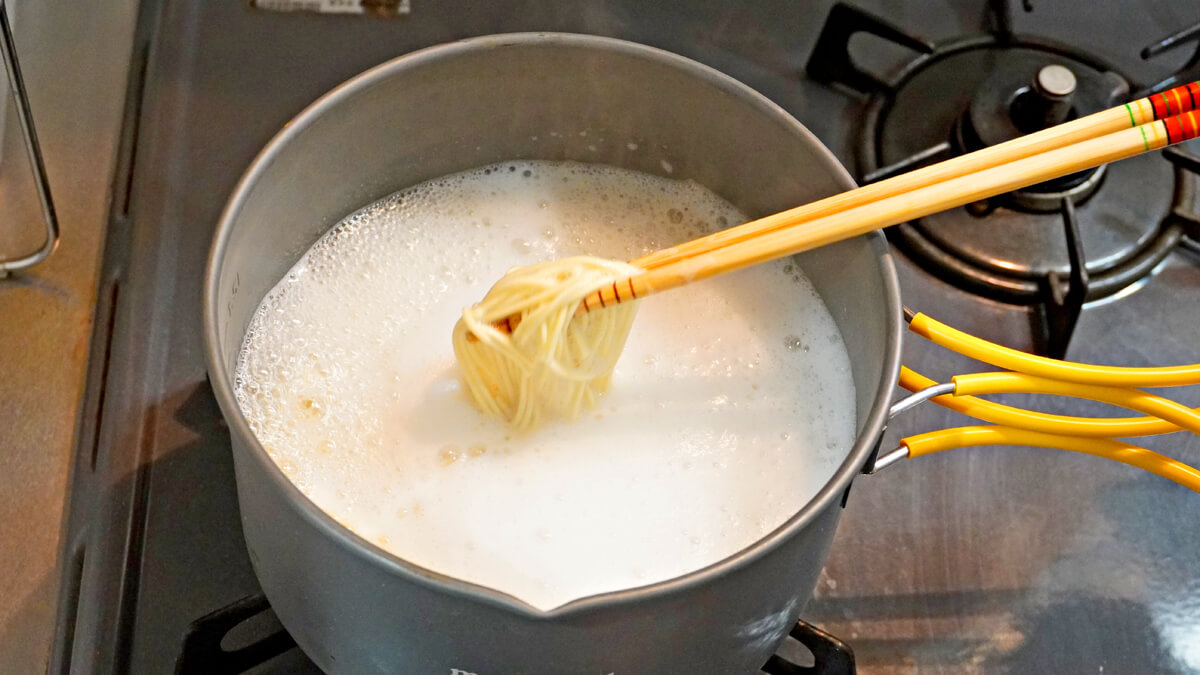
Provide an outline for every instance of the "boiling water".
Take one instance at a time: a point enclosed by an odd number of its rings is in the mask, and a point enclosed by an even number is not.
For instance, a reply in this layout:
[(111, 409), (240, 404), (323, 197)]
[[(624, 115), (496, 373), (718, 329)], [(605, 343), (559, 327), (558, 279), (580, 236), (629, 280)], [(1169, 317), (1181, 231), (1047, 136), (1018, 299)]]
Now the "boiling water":
[(759, 266), (644, 300), (607, 397), (580, 419), (519, 434), (473, 410), (457, 381), (449, 333), (459, 314), (511, 266), (582, 253), (626, 260), (746, 218), (698, 185), (613, 168), (567, 163), (522, 162), (500, 164), (432, 181), (404, 191), (354, 214), (325, 234), (266, 297), (249, 327), (236, 375), (236, 396), (255, 433), (281, 470), (324, 511), (363, 537), (419, 566), (506, 592), (544, 610), (587, 595), (662, 581), (716, 562), (753, 543), (795, 514), (830, 477), (854, 440), (855, 405), (848, 356), (828, 311), (807, 280), (790, 262)]

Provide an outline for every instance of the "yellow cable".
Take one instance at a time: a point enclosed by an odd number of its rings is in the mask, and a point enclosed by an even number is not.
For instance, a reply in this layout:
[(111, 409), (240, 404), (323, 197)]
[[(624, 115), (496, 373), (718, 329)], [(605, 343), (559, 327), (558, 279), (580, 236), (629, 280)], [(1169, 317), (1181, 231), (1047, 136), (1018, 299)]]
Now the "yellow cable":
[(1088, 384), (1121, 387), (1156, 387), (1200, 384), (1200, 363), (1165, 367), (1116, 367), (1076, 363), (1040, 357), (989, 342), (945, 325), (923, 314), (917, 314), (909, 324), (910, 330), (941, 346), (983, 362), (1011, 370), (1057, 379)]
[[(1119, 438), (1176, 432), (1182, 430), (1179, 426), (1157, 417), (1095, 418), (1066, 416), (1021, 409), (966, 395), (943, 395), (931, 400), (944, 407), (974, 418), (1002, 425), (1035, 431), (1089, 437)], [(938, 383), (906, 367), (902, 366), (899, 381), (900, 386), (914, 392)]]
[(1082, 384), (1022, 373), (1003, 372), (961, 374), (952, 378), (955, 385), (955, 395), (974, 395), (1004, 393), (1039, 393), (1061, 395), (1099, 401), (1139, 411), (1168, 421), (1194, 433), (1200, 434), (1200, 412), (1174, 401), (1135, 389)]
[(901, 441), (908, 449), (908, 457), (914, 457), (953, 448), (989, 445), (1017, 445), (1063, 449), (1110, 459), (1148, 471), (1178, 483), (1200, 493), (1200, 470), (1144, 448), (1108, 439), (1056, 435), (1001, 426), (972, 426), (936, 431), (907, 438)]

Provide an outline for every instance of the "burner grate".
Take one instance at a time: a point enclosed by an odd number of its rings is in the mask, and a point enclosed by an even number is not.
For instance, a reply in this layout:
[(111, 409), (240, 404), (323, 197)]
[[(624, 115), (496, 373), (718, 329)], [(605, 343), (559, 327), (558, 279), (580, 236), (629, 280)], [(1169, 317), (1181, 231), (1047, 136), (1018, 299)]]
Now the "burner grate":
[[(197, 620), (189, 626), (175, 670), (176, 675), (203, 675), (216, 672), (232, 674), (245, 673), (298, 646), (293, 639), (278, 623), (264, 594), (257, 594), (240, 599)], [(246, 637), (247, 644), (229, 648), (223, 644), (230, 635), (243, 627), (258, 628), (257, 632)], [(251, 622), (261, 617), (269, 619), (264, 630), (262, 620), (252, 624)]]
[[(246, 673), (321, 673), (319, 669), (304, 657), (294, 640), (278, 621), (265, 595), (258, 593), (240, 599), (196, 620), (188, 627), (175, 668), (175, 675), (208, 675), (212, 673), (235, 675)], [(835, 637), (803, 621), (798, 621), (787, 637), (809, 651), (813, 659), (821, 664), (819, 670), (816, 666), (800, 665), (780, 654), (772, 656), (761, 670), (768, 675), (813, 675), (818, 672), (834, 675), (854, 675), (855, 661), (851, 648)]]
[[(1181, 245), (1190, 251), (1200, 253), (1200, 217), (1191, 201), (1174, 208), (1169, 216), (1169, 225), (1179, 231)], [(1179, 146), (1172, 146), (1163, 150), (1163, 155), (1169, 162), (1175, 166), (1177, 172), (1186, 172), (1195, 176), (1200, 176), (1200, 158), (1184, 150)], [(1196, 53), (1200, 56), (1200, 48)]]
[[(928, 272), (958, 288), (999, 302), (1028, 307), (1037, 351), (1059, 359), (1065, 356), (1083, 303), (1115, 295), (1144, 279), (1179, 245), (1191, 219), (1196, 166), (1180, 159), (1177, 151), (1166, 155), (1171, 165), (1146, 155), (893, 227), (887, 232), (891, 242)], [(1200, 48), (1177, 73), (1151, 87), (1141, 87), (1103, 61), (1063, 45), (1013, 34), (1008, 3), (994, 0), (988, 4), (994, 16), (992, 33), (934, 44), (853, 6), (840, 3), (832, 8), (808, 62), (807, 73), (814, 79), (868, 99), (858, 145), (860, 183), (871, 183), (987, 145), (998, 143), (1027, 131), (1030, 93), (1049, 66), (1070, 71), (1071, 91), (1032, 112), (1043, 124), (1090, 114), (1126, 100), (1133, 88), (1151, 92), (1200, 75)], [(915, 57), (888, 82), (855, 66), (850, 55), (850, 38), (866, 32), (913, 51)], [(1143, 51), (1143, 59), (1200, 39), (1200, 24), (1163, 39)]]

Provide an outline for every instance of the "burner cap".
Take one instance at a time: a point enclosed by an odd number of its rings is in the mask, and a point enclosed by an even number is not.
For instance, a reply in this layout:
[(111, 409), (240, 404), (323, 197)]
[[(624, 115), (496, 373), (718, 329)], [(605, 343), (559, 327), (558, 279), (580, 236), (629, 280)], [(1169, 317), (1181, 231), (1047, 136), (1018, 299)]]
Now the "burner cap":
[[(998, 61), (987, 66), (992, 72), (982, 74), (966, 109), (959, 119), (954, 131), (955, 147), (961, 152), (971, 152), (1111, 107), (1129, 88), (1121, 78), (1095, 70), (1076, 60), (1053, 54), (1000, 49)], [(1085, 199), (1100, 185), (1104, 166), (1068, 175), (1014, 192), (1006, 197), (1007, 205), (1027, 211), (1044, 212), (1057, 210), (1065, 196), (1077, 203)]]
[(1049, 65), (1040, 69), (1035, 79), (1035, 85), (1039, 92), (1047, 97), (1066, 98), (1071, 96), (1075, 90), (1077, 81), (1073, 73), (1069, 68), (1059, 65)]

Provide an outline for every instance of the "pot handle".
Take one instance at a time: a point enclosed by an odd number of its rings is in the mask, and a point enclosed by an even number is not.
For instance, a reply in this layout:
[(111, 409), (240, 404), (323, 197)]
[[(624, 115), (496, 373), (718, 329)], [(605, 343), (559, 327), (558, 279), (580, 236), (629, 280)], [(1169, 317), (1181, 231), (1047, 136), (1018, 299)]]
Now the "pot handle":
[[(910, 330), (940, 346), (1006, 370), (953, 376), (949, 382), (938, 383), (902, 366), (898, 385), (915, 393), (891, 406), (889, 419), (927, 400), (991, 424), (932, 431), (901, 439), (897, 448), (882, 454), (876, 448), (863, 472), (874, 473), (900, 460), (953, 448), (989, 445), (1015, 445), (1063, 449), (1101, 457), (1146, 470), (1200, 492), (1200, 470), (1147, 449), (1115, 439), (1187, 431), (1200, 435), (1200, 410), (1140, 389), (1200, 384), (1200, 363), (1163, 367), (1122, 367), (1077, 363), (1032, 355), (975, 337), (905, 308)], [(1144, 413), (1142, 417), (1092, 418), (1057, 415), (1003, 405), (977, 396), (1008, 393), (1039, 393), (1093, 400)]]
[(803, 621), (798, 621), (789, 633), (791, 637), (809, 649), (814, 658), (814, 666), (799, 666), (774, 654), (761, 670), (769, 675), (856, 675), (856, 667), (853, 651), (846, 643), (824, 631)]

